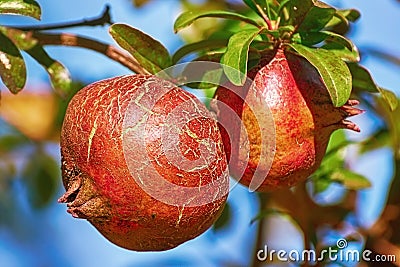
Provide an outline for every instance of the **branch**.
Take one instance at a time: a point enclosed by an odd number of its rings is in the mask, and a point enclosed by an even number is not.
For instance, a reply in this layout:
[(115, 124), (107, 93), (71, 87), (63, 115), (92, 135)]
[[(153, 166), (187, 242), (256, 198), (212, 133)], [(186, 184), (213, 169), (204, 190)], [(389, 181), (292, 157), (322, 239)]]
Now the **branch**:
[(141, 66), (138, 61), (128, 54), (123, 52), (117, 48), (111, 45), (103, 43), (99, 41), (81, 36), (67, 33), (55, 34), (36, 32), (33, 31), (28, 33), (33, 35), (31, 36), (37, 39), (41, 45), (60, 45), (67, 46), (80, 47), (92, 50), (100, 53), (121, 64), (136, 73), (141, 74), (151, 74)]
[(39, 31), (59, 29), (60, 29), (83, 26), (100, 26), (109, 25), (113, 24), (110, 13), (110, 6), (106, 5), (104, 10), (102, 14), (97, 17), (88, 19), (85, 19), (73, 22), (62, 23), (50, 24), (46, 25), (28, 26), (10, 26), (10, 27), (24, 31)]

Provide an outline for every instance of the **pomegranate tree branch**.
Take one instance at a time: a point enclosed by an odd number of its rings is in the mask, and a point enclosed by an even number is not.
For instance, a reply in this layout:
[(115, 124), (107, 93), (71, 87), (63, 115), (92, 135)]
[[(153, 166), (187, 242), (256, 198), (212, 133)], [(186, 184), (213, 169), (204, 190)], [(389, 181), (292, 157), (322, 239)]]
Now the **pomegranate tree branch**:
[(113, 23), (111, 18), (110, 11), (110, 6), (106, 5), (104, 10), (102, 14), (97, 17), (88, 19), (85, 19), (73, 22), (61, 23), (49, 24), (45, 25), (29, 26), (12, 26), (12, 28), (18, 29), (24, 31), (41, 31), (48, 30), (61, 29), (74, 27), (85, 26), (99, 26), (110, 25)]
[(92, 50), (103, 54), (113, 60), (121, 64), (136, 73), (141, 74), (149, 74), (149, 72), (142, 67), (133, 57), (128, 54), (123, 52), (117, 48), (111, 45), (103, 43), (99, 41), (85, 37), (73, 34), (65, 33), (59, 34), (36, 32), (33, 31), (28, 33), (38, 40), (41, 45), (58, 45), (80, 47)]

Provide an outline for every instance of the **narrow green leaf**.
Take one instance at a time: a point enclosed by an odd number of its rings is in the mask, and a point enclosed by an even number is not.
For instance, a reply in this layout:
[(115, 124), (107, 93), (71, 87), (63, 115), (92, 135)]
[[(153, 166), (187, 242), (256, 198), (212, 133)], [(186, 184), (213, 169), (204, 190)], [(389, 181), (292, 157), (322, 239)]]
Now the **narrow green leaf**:
[(392, 92), (388, 90), (378, 86), (376, 84), (368, 70), (359, 64), (353, 63), (347, 63), (348, 66), (352, 75), (353, 85), (354, 88), (359, 91), (375, 92), (379, 92), (384, 100), (392, 111), (398, 107), (398, 99), (396, 95)]
[(334, 8), (323, 8), (315, 6), (309, 10), (301, 24), (299, 26), (297, 30), (297, 32), (308, 32), (313, 31), (315, 32), (320, 30), (324, 28), (334, 15), (336, 11)]
[(371, 182), (365, 177), (364, 176), (351, 171), (346, 169), (340, 169), (342, 170), (337, 170), (331, 174), (329, 178), (333, 181), (343, 184), (346, 188), (353, 190), (365, 189), (371, 186)]
[(194, 21), (200, 18), (210, 17), (219, 18), (223, 18), (237, 20), (242, 21), (260, 28), (260, 24), (256, 21), (248, 17), (235, 13), (227, 11), (219, 10), (209, 10), (207, 11), (188, 11), (181, 14), (176, 20), (174, 24), (174, 29), (175, 33), (186, 27), (190, 26)]
[(208, 61), (220, 63), (222, 57), (224, 53), (225, 52), (218, 52), (212, 51), (204, 54), (199, 57), (194, 59), (193, 61)]
[(0, 14), (10, 14), (28, 16), (40, 20), (41, 16), (41, 10), (39, 5), (36, 1), (32, 0), (1, 0), (0, 3)]
[(72, 82), (69, 71), (59, 62), (51, 58), (41, 45), (37, 45), (32, 48), (26, 51), (29, 55), (33, 57), (36, 61), (44, 67), (49, 75), (51, 82), (53, 88), (58, 95), (65, 99), (70, 95), (71, 91), (71, 86)]
[(24, 60), (20, 52), (14, 43), (6, 36), (0, 31), (0, 75), (2, 80), (5, 85), (11, 92), (15, 94), (19, 92), (24, 87), (26, 80), (26, 68)]
[(277, 215), (286, 217), (287, 216), (290, 218), (288, 214), (283, 211), (274, 208), (270, 208), (266, 210), (261, 210), (255, 217), (251, 219), (250, 224), (252, 224), (256, 222), (261, 220), (262, 219), (270, 216)]
[(349, 99), (352, 88), (352, 77), (349, 69), (345, 63), (339, 57), (327, 50), (319, 48), (311, 48), (298, 44), (290, 44), (289, 46), (291, 47), (310, 62), (317, 70), (321, 76), (327, 88), (332, 100), (333, 104), (338, 107), (344, 105), (347, 101)]
[(223, 56), (221, 60), (221, 64), (223, 64), (224, 71), (228, 78), (233, 84), (237, 85), (241, 85), (245, 82), (247, 71), (247, 66), (249, 47), (251, 43), (254, 39), (260, 32), (259, 28), (252, 30), (248, 30), (239, 32), (233, 35), (229, 40), (227, 50)]
[(172, 61), (173, 63), (177, 63), (180, 59), (189, 54), (200, 50), (205, 52), (210, 51), (217, 48), (221, 48), (226, 46), (228, 42), (228, 40), (205, 40), (185, 45), (180, 48), (174, 53), (172, 57)]
[(109, 30), (110, 34), (119, 45), (126, 50), (148, 71), (153, 74), (160, 72), (162, 70), (171, 66), (172, 62), (171, 58), (167, 49), (158, 41), (154, 39), (148, 35), (140, 31), (125, 24), (113, 24)]

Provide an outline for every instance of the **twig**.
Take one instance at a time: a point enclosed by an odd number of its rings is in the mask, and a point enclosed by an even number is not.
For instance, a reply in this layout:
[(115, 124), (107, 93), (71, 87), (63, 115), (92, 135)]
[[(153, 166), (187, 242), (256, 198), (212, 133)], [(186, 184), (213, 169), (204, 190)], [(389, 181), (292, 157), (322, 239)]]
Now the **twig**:
[(36, 32), (30, 32), (27, 34), (32, 34), (32, 37), (36, 38), (41, 45), (62, 45), (67, 46), (80, 47), (92, 50), (100, 53), (105, 55), (111, 59), (119, 63), (138, 74), (149, 74), (149, 72), (142, 67), (134, 58), (115, 47), (111, 45), (103, 43), (99, 41), (81, 36), (67, 33), (55, 34)]
[(104, 10), (101, 15), (97, 17), (88, 19), (85, 19), (73, 22), (62, 23), (50, 24), (46, 25), (28, 26), (12, 26), (12, 28), (18, 29), (24, 31), (41, 31), (48, 30), (61, 29), (74, 27), (85, 26), (100, 26), (109, 25), (113, 23), (111, 18), (110, 11), (110, 6), (106, 5)]

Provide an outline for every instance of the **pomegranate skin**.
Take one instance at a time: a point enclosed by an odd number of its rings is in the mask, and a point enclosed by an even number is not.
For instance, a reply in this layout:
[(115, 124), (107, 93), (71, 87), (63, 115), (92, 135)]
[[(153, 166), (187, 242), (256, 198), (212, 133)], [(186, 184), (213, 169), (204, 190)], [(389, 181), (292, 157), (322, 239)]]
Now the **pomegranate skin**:
[[(212, 108), (217, 115), (226, 152), (231, 176), (244, 185), (249, 186), (257, 169), (265, 174), (259, 186), (251, 189), (261, 192), (266, 192), (289, 187), (307, 179), (319, 166), (324, 156), (331, 133), (337, 129), (344, 128), (359, 131), (358, 127), (353, 123), (345, 119), (363, 112), (353, 107), (359, 102), (351, 99), (343, 106), (338, 108), (333, 105), (329, 94), (318, 72), (310, 63), (300, 56), (278, 49), (275, 55), (268, 54), (261, 60), (259, 65), (249, 71), (248, 77), (253, 80), (250, 86), (235, 87), (231, 90), (221, 86), (216, 91)], [(261, 158), (261, 148), (272, 140), (263, 140), (261, 136), (275, 138), (275, 147), (269, 151), (271, 156)], [(264, 109), (270, 109), (266, 116), (254, 116)], [(242, 145), (243, 141), (246, 131), (248, 138), (248, 148)], [(239, 116), (242, 121), (242, 126), (235, 122), (233, 116)], [(227, 112), (226, 106), (230, 107), (235, 112)], [(250, 91), (254, 97), (249, 97)]]
[[(124, 248), (137, 251), (158, 251), (170, 249), (198, 236), (209, 228), (219, 216), (226, 201), (229, 185), (226, 159), (219, 130), (216, 121), (208, 116), (200, 116), (208, 112), (204, 105), (192, 95), (168, 82), (152, 76), (144, 75), (128, 75), (95, 82), (80, 90), (69, 103), (62, 129), (61, 138), (62, 172), (63, 184), (67, 191), (58, 201), (62, 203), (67, 203), (68, 211), (73, 217), (86, 219), (104, 235), (111, 242)], [(169, 129), (167, 118), (175, 108), (186, 101), (191, 103), (196, 110), (189, 109), (183, 110), (190, 114), (198, 112), (199, 117), (189, 121), (179, 130), (178, 145), (183, 157), (189, 161), (205, 156), (198, 151), (203, 139), (208, 138), (215, 144), (212, 148), (215, 158), (208, 166), (191, 171), (182, 169), (167, 157), (162, 149), (163, 144), (161, 138), (162, 129)], [(138, 163), (145, 170), (152, 168), (156, 171), (150, 174), (146, 181), (161, 177), (183, 191), (164, 192), (162, 188), (157, 188), (171, 199), (176, 201), (176, 205), (169, 204), (155, 198), (145, 191), (135, 175), (139, 175), (139, 171), (128, 167), (126, 158), (141, 160), (140, 155), (147, 155), (148, 161)], [(122, 127), (127, 116), (141, 116), (137, 114), (128, 114), (127, 109), (132, 106), (144, 111), (147, 121), (142, 117), (138, 118), (139, 122), (146, 121), (141, 128), (139, 123), (128, 130), (141, 136), (140, 140), (124, 139), (128, 131)], [(146, 86), (165, 92), (154, 104), (151, 111), (146, 110), (146, 100), (152, 99), (152, 94), (145, 94)], [(194, 188), (199, 205), (180, 204), (185, 198), (183, 189)], [(201, 204), (201, 200), (213, 196), (213, 201)], [(203, 190), (203, 185), (212, 185)]]

